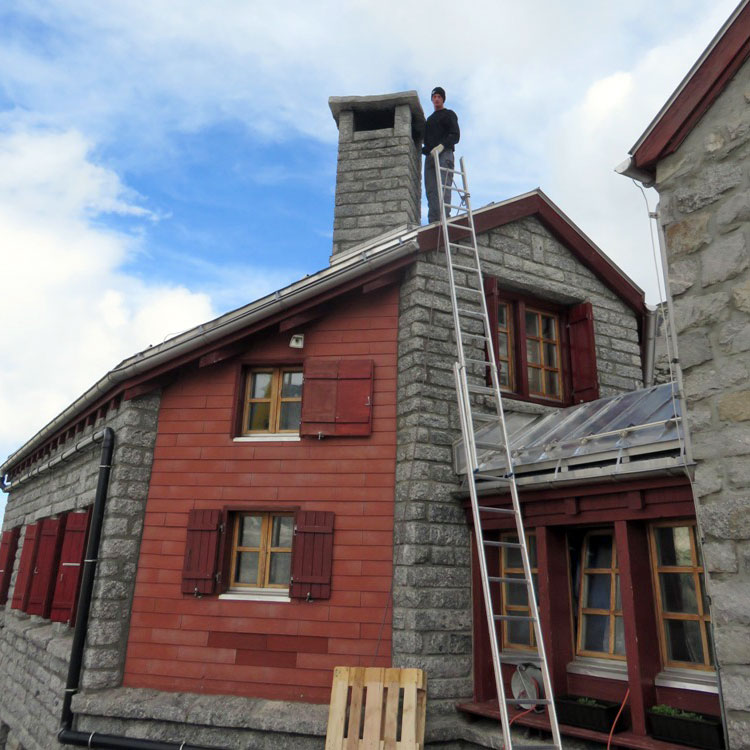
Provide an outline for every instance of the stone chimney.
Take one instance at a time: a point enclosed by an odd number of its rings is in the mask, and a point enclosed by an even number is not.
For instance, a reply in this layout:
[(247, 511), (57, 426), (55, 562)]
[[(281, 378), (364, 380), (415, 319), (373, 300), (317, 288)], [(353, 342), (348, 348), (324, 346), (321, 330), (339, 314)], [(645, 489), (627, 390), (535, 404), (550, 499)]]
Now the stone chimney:
[(339, 140), (333, 236), (333, 256), (356, 245), (406, 224), (416, 225), (420, 223), (421, 194), (421, 151), (425, 118), (416, 91), (403, 92), (373, 96), (329, 97), (329, 105), (339, 130)]

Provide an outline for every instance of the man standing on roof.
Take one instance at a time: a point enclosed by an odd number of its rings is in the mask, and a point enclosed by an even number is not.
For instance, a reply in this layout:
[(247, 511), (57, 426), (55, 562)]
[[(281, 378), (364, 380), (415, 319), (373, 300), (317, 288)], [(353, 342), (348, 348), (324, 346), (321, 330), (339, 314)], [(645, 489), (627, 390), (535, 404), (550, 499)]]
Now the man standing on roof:
[[(424, 174), (426, 194), (428, 203), (428, 223), (440, 220), (440, 202), (433, 154), (438, 152), (440, 168), (454, 169), (454, 147), (459, 142), (460, 134), (456, 113), (444, 107), (446, 95), (444, 89), (438, 86), (432, 90), (431, 95), (434, 112), (426, 119), (424, 142), (422, 153), (426, 155)], [(444, 203), (450, 205), (450, 188), (443, 187)], [(442, 177), (443, 186), (451, 183), (453, 175), (443, 172)], [(450, 209), (446, 207), (446, 216), (450, 215)]]

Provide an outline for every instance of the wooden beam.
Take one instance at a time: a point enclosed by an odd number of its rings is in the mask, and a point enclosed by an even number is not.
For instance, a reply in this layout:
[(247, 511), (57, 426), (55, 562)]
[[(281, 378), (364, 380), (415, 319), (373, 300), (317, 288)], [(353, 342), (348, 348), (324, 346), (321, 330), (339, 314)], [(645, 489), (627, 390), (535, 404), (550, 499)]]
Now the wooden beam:
[(386, 274), (363, 285), (362, 290), (363, 294), (367, 294), (399, 282), (403, 276), (403, 270), (399, 269), (399, 270)]
[(289, 317), (280, 321), (278, 331), (282, 333), (304, 325), (323, 316), (326, 309), (322, 306), (317, 307)]

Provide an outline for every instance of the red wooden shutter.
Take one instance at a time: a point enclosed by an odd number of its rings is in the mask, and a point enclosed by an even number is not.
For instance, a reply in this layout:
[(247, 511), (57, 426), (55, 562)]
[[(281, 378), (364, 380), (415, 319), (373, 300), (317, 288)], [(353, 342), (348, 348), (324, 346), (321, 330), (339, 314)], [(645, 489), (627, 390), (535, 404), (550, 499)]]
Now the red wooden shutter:
[(35, 561), (39, 539), (40, 522), (26, 526), (19, 567), (14, 587), (11, 608), (25, 611), (28, 604), (32, 571)]
[(290, 597), (311, 600), (330, 598), (333, 542), (334, 513), (319, 511), (300, 511), (296, 514), (292, 556), (292, 575), (290, 585)]
[(224, 513), (220, 510), (192, 509), (189, 514), (187, 532), (187, 539), (182, 578), (182, 594), (214, 594), (218, 584), (220, 538), (224, 529)]
[(590, 302), (585, 302), (570, 309), (568, 316), (568, 324), (570, 344), (571, 376), (574, 404), (599, 399), (599, 390), (592, 306)]
[(77, 601), (85, 552), (85, 548), (91, 509), (81, 512), (73, 512), (69, 513), (66, 520), (64, 537), (60, 556), (50, 614), (50, 620), (60, 622), (67, 622), (72, 626), (75, 622)]
[(47, 518), (42, 521), (40, 536), (36, 558), (32, 573), (27, 613), (39, 615), (45, 618), (49, 616), (56, 575), (57, 567), (65, 524), (65, 516), (56, 519)]
[[(498, 308), (499, 300), (497, 279), (492, 277), (484, 277), (484, 289), (489, 319), (492, 342), (496, 358), (498, 353), (499, 344), (498, 337)], [(492, 385), (492, 378), (490, 368), (486, 369), (486, 381), (488, 385)], [(487, 347), (485, 345), (485, 359), (488, 359)]]
[(299, 434), (306, 436), (334, 435), (345, 436), (370, 435), (372, 428), (372, 408), (374, 364), (372, 360), (332, 360), (310, 359), (305, 362), (301, 425)]
[(16, 527), (7, 531), (3, 532), (0, 544), (0, 605), (4, 605), (7, 602), (9, 587), (16, 556), (20, 527)]

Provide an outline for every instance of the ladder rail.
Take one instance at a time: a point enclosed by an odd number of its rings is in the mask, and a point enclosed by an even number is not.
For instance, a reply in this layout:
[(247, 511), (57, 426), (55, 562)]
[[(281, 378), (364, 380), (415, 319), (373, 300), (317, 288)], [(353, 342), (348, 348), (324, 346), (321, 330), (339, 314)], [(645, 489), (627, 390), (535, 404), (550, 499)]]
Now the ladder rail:
[[(484, 338), (492, 388), (480, 392), (494, 396), (494, 404), (502, 435), (502, 449), (505, 453), (514, 520), (524, 575), (529, 611), (528, 621), (532, 623), (536, 649), (543, 680), (547, 708), (554, 745), (558, 748), (562, 748), (551, 683), (529, 555), (502, 400), (502, 393), (487, 305), (468, 183), (464, 161), (462, 156), (459, 170), (440, 168), (439, 154), (433, 154), (439, 199), (441, 230), (446, 257), (458, 359), (454, 366), (454, 373), (467, 472), (481, 581), (487, 619), (504, 746), (508, 750), (513, 748), (508, 710), (509, 701), (506, 697), (502, 676), (502, 657), (496, 622), (507, 618), (495, 615), (487, 563), (486, 546), (481, 521), (477, 482), (479, 471), (474, 425), (466, 363), (477, 361), (466, 357), (461, 313), (474, 320), (481, 316), (485, 337), (470, 332), (465, 335), (471, 339)], [(455, 264), (458, 269), (466, 273), (475, 273), (478, 284), (480, 313), (459, 308), (451, 247), (465, 251), (473, 252), (476, 268)], [(468, 236), (460, 238), (462, 245), (450, 241), (449, 220), (445, 209), (457, 208), (445, 200), (445, 192), (457, 192), (466, 211), (459, 217), (466, 220), (465, 224), (450, 223), (454, 227), (460, 227), (468, 231)], [(461, 188), (454, 185), (455, 175), (461, 175)], [(443, 174), (450, 175), (450, 179), (443, 181)], [(492, 547), (505, 545), (489, 542)]]

